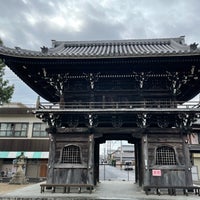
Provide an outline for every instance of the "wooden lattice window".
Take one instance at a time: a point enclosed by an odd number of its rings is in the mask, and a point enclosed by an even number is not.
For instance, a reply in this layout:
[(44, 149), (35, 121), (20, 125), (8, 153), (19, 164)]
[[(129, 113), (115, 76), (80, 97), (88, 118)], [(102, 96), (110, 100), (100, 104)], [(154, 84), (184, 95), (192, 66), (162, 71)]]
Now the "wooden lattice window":
[(156, 165), (175, 165), (177, 164), (176, 159), (175, 152), (173, 148), (166, 146), (161, 147), (157, 148), (156, 153)]
[(62, 151), (62, 154), (61, 163), (67, 163), (76, 164), (81, 163), (80, 151), (80, 147), (75, 145), (67, 145), (69, 146), (65, 146)]

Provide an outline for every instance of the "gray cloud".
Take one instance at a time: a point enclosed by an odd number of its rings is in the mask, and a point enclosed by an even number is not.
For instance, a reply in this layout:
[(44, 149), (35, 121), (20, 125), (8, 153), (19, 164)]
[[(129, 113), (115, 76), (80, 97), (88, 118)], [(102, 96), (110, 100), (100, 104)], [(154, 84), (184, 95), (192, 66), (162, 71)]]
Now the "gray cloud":
[[(0, 0), (0, 35), (5, 45), (11, 47), (18, 46), (29, 49), (39, 50), (42, 45), (51, 46), (51, 40), (86, 40), (119, 39), (127, 39), (169, 37), (175, 37), (185, 35), (187, 43), (200, 42), (199, 34), (200, 30), (200, 17), (199, 12), (200, 4), (200, 0), (169, 0), (165, 1), (157, 0), (101, 0), (59, 0), (55, 1), (51, 0)], [(16, 89), (20, 82), (16, 81)], [(13, 97), (17, 99), (17, 93)], [(12, 77), (9, 73), (8, 77)]]
[(87, 40), (110, 39), (139, 38), (169, 37), (174, 36), (185, 35), (189, 37), (189, 40), (199, 40), (198, 36), (200, 20), (198, 8), (200, 7), (200, 2), (197, 0), (186, 1), (188, 0), (171, 0), (167, 1), (153, 0), (128, 0), (122, 1), (118, 0), (100, 1), (95, 0), (91, 1), (87, 0), (62, 1), (38, 0), (33, 1), (21, 0), (10, 0), (8, 1), (0, 0), (1, 10), (0, 27), (1, 25), (0, 36), (6, 45), (11, 46), (19, 46), (36, 49), (43, 45), (50, 45), (50, 39), (63, 40)]

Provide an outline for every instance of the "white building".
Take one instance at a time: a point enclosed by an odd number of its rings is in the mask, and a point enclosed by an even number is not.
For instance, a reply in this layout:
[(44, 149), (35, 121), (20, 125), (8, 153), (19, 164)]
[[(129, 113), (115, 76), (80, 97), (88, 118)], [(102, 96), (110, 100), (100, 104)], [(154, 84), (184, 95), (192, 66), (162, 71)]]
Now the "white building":
[(0, 171), (4, 172), (4, 176), (9, 176), (16, 170), (12, 163), (15, 158), (23, 152), (27, 158), (27, 163), (25, 169), (25, 173), (27, 177), (32, 178), (39, 178), (46, 177), (47, 169), (48, 156), (49, 144), (49, 139), (47, 134), (45, 130), (47, 125), (37, 118), (35, 116), (32, 112), (35, 108), (30, 108), (20, 103), (11, 103), (0, 106)]
[(135, 159), (135, 150), (134, 145), (123, 145), (119, 147), (118, 148), (118, 149), (112, 153), (112, 156), (111, 156), (113, 160), (116, 160), (116, 163), (122, 162), (122, 164), (126, 161), (132, 161), (134, 165)]

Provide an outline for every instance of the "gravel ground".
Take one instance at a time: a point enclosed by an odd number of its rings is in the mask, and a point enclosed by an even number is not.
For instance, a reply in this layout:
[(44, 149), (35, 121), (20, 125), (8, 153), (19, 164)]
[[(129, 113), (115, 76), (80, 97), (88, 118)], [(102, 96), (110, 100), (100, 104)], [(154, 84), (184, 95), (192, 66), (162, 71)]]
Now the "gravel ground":
[(31, 185), (31, 184), (22, 185), (18, 185), (5, 183), (0, 183), (0, 195), (3, 194), (5, 194), (11, 191), (14, 191), (20, 188), (21, 188)]

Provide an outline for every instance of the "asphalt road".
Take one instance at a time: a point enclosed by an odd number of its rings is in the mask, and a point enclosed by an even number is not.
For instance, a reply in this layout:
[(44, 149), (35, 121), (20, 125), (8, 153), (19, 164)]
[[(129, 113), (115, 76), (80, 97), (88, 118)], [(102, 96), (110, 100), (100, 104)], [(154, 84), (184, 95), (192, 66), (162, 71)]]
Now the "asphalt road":
[(119, 168), (108, 165), (100, 165), (99, 168), (100, 176), (100, 180), (104, 180), (117, 181), (135, 181), (135, 171), (133, 170), (125, 171), (127, 170), (119, 169)]

